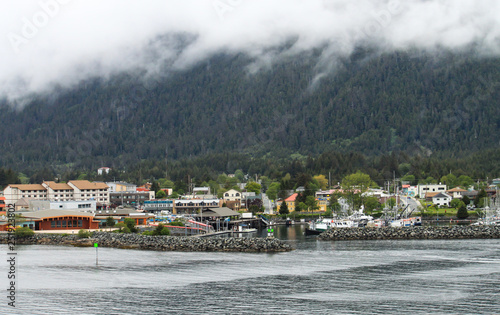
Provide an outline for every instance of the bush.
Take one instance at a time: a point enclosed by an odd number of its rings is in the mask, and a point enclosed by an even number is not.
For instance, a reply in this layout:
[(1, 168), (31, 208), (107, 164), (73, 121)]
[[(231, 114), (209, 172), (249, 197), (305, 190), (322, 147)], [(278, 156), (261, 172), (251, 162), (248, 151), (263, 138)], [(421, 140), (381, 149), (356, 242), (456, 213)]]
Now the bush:
[(137, 232), (137, 229), (135, 227), (135, 220), (131, 218), (126, 218), (125, 217), (124, 222), (126, 226), (129, 230), (129, 232), (125, 232), (125, 233), (129, 233), (133, 232), (133, 233)]
[(170, 235), (170, 230), (162, 224), (160, 223), (156, 228), (153, 232), (152, 230), (152, 235)]
[(131, 233), (131, 232), (130, 228), (126, 226), (127, 227), (125, 227), (122, 229), (121, 230), (122, 233)]
[(32, 236), (34, 235), (34, 231), (27, 227), (20, 227), (15, 230), (15, 236), (18, 237), (27, 237)]
[(168, 225), (173, 226), (184, 226), (185, 224), (181, 221), (175, 220), (175, 221), (168, 223)]
[(111, 216), (107, 218), (106, 221), (106, 226), (109, 227), (113, 227), (115, 224), (115, 219), (114, 221), (113, 216), (112, 218)]
[(160, 231), (160, 235), (166, 235), (164, 236), (170, 235), (170, 230), (166, 227), (162, 227), (164, 228)]
[(466, 205), (463, 205), (458, 209), (457, 214), (457, 219), (466, 219), (469, 215), (467, 210), (465, 206)]
[(80, 229), (78, 233), (78, 238), (89, 238), (91, 236), (91, 232), (88, 231), (84, 229)]

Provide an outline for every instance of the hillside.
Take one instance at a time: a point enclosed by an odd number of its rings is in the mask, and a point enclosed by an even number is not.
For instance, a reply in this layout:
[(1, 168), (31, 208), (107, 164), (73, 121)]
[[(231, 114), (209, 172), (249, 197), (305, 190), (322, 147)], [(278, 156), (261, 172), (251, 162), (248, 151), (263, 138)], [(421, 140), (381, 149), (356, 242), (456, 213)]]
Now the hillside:
[(3, 104), (3, 123), (0, 127), (2, 154), (0, 158), (2, 165), (19, 169), (66, 166), (95, 168), (102, 165), (124, 167), (145, 159), (165, 159), (174, 160), (223, 152), (238, 152), (253, 156), (287, 157), (295, 153), (316, 156), (325, 151), (354, 151), (374, 156), (402, 150), (410, 155), (434, 155), (463, 156), (476, 151), (499, 148), (500, 120), (500, 58), (474, 58), (468, 55), (445, 54), (434, 56), (417, 53), (402, 53), (373, 55), (366, 51), (360, 51), (348, 60), (337, 62), (335, 68), (324, 75), (314, 54), (281, 61), (253, 73), (253, 61), (242, 55), (219, 55), (187, 71), (167, 71), (161, 80), (145, 81), (141, 74), (121, 74), (107, 81), (97, 78), (82, 83), (72, 90), (59, 89), (49, 96), (39, 96), (20, 111), (15, 111)]

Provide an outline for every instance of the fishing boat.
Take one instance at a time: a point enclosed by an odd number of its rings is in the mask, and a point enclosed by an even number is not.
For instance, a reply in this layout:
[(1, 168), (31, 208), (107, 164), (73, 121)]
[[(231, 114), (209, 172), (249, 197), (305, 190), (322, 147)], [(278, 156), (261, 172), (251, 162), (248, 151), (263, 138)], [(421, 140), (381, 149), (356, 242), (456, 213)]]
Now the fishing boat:
[(308, 235), (318, 235), (323, 232), (327, 231), (328, 229), (335, 228), (350, 228), (358, 226), (357, 222), (352, 220), (346, 219), (321, 218), (310, 222), (308, 227), (306, 227), (305, 234)]
[(393, 220), (390, 222), (390, 226), (393, 227), (403, 227), (416, 226), (420, 226), (422, 225), (422, 221), (421, 217), (412, 217), (408, 218)]

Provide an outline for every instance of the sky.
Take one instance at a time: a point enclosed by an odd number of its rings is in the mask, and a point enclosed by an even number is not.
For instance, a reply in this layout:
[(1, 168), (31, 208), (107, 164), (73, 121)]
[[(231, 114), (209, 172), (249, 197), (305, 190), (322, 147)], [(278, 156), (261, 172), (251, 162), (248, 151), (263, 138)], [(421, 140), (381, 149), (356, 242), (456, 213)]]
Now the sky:
[[(0, 97), (14, 102), (25, 99), (36, 93), (49, 93), (56, 86), (69, 88), (88, 78), (96, 76), (106, 78), (118, 73), (142, 71), (148, 75), (155, 76), (167, 65), (171, 69), (182, 71), (218, 53), (244, 53), (255, 59), (255, 72), (262, 65), (272, 64), (284, 56), (292, 56), (320, 48), (326, 61), (351, 54), (356, 46), (369, 45), (383, 52), (412, 49), (429, 51), (474, 49), (481, 56), (498, 56), (500, 52), (500, 0), (235, 0), (2, 0), (0, 4)], [(285, 51), (275, 49), (289, 43)]]

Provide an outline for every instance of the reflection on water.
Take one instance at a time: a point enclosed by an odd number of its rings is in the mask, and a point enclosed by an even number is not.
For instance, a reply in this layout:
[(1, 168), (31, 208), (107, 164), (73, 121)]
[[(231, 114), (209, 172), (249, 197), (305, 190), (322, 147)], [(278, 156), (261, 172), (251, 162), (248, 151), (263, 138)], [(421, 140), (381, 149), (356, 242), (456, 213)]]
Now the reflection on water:
[[(160, 252), (99, 248), (99, 266), (95, 266), (95, 250), (91, 248), (79, 248), (48, 246), (18, 246), (18, 264), (19, 278), (17, 314), (87, 314), (104, 313), (111, 314), (164, 313), (199, 314), (213, 313), (274, 314), (399, 314), (403, 313), (420, 314), (436, 313), (469, 314), (495, 314), (500, 308), (497, 291), (500, 284), (500, 242), (496, 240), (429, 240), (355, 241), (333, 242), (318, 241), (314, 236), (304, 236), (304, 225), (274, 227), (274, 235), (288, 242), (297, 249), (287, 253), (273, 253)], [(2, 314), (12, 313), (5, 303), (0, 308)], [(260, 236), (266, 236), (265, 231), (259, 231)]]

